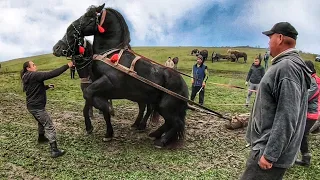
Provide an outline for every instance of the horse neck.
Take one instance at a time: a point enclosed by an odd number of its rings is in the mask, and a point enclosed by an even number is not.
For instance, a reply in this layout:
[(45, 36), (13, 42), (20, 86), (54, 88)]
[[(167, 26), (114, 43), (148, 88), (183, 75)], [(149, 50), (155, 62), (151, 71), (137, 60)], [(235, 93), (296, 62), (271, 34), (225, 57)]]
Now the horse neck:
[(125, 44), (121, 44), (124, 42), (124, 34), (125, 32), (124, 27), (122, 27), (121, 23), (117, 16), (113, 13), (108, 10), (107, 11), (107, 12), (105, 20), (102, 26), (105, 30), (104, 34), (99, 32), (94, 35), (93, 50), (94, 54), (98, 54), (110, 49), (117, 48), (124, 48)]

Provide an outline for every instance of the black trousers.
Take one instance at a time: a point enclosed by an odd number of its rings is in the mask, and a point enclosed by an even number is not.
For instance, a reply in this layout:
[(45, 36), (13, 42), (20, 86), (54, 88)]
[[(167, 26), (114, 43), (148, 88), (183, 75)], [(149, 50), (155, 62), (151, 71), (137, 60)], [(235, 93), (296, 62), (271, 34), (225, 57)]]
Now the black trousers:
[(70, 71), (71, 79), (74, 79), (75, 77), (75, 69), (70, 68)]
[(272, 168), (267, 170), (261, 169), (259, 165), (258, 166), (259, 158), (259, 151), (251, 151), (246, 164), (246, 168), (241, 178), (241, 180), (282, 180), (286, 170), (285, 168), (281, 168), (273, 167)]
[(304, 154), (309, 153), (308, 142), (308, 138), (310, 130), (314, 124), (315, 124), (316, 120), (311, 120), (307, 119), (305, 129), (301, 143), (300, 150), (302, 154)]
[[(198, 91), (199, 93), (199, 104), (203, 105), (204, 101), (204, 88), (202, 88), (202, 90), (201, 87), (202, 86), (192, 86), (191, 100), (194, 101), (196, 94)], [(201, 90), (200, 93), (199, 90), (201, 89)]]
[(56, 141), (56, 131), (52, 121), (49, 115), (45, 109), (44, 108), (42, 109), (28, 109), (28, 110), (34, 117), (36, 121), (37, 119), (38, 125), (38, 131), (39, 135), (45, 135), (45, 137), (47, 137), (50, 143), (52, 143)]

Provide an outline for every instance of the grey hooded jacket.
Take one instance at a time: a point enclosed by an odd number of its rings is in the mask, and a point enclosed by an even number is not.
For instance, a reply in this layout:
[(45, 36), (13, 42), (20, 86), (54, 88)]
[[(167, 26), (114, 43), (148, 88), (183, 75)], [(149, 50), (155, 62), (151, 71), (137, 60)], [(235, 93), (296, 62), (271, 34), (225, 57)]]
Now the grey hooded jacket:
[(300, 146), (304, 131), (307, 113), (308, 89), (310, 88), (311, 78), (310, 71), (306, 66), (304, 62), (299, 55), (297, 50), (293, 49), (289, 49), (276, 56), (272, 61), (272, 65), (263, 77), (260, 83), (260, 86), (257, 93), (255, 103), (252, 111), (247, 130), (246, 139), (251, 146), (253, 151), (259, 151), (259, 160), (262, 155), (268, 160), (272, 161), (274, 167), (287, 168), (293, 165)]

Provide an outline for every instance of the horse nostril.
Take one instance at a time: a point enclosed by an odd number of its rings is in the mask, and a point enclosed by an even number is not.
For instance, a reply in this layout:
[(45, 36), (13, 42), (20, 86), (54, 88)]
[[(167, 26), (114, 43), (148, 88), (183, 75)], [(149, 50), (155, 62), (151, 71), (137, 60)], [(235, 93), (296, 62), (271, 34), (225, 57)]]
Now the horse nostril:
[(60, 46), (58, 46), (54, 49), (57, 50), (61, 49), (60, 48)]

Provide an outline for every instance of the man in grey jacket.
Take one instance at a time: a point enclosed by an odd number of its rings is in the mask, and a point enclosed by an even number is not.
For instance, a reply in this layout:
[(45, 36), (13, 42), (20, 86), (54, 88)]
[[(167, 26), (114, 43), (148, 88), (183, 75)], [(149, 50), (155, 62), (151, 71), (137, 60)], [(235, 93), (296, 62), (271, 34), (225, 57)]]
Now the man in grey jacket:
[(257, 94), (255, 103), (251, 113), (247, 130), (246, 139), (251, 146), (251, 152), (247, 162), (246, 168), (241, 179), (246, 180), (257, 179), (261, 180), (282, 179), (285, 173), (286, 169), (290, 167), (294, 164), (300, 145), (303, 136), (306, 119), (308, 92), (311, 81), (310, 75), (311, 71), (307, 68), (305, 63), (299, 55), (298, 50), (294, 49), (298, 33), (294, 27), (289, 22), (281, 22), (274, 25), (272, 29), (263, 33), (270, 38), (269, 42), (270, 52), (272, 58), (272, 65), (261, 80)]

